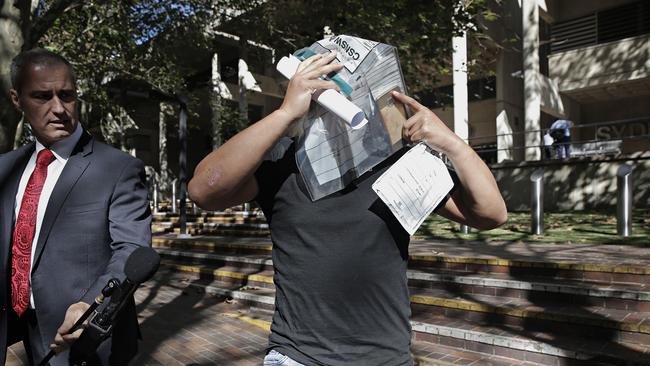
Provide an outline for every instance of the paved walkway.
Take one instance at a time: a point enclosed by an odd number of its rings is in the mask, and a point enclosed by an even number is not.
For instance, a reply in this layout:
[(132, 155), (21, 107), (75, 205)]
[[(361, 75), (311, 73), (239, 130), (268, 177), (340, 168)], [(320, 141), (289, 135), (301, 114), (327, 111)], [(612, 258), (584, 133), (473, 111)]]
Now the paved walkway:
[[(267, 342), (268, 325), (246, 316), (246, 307), (232, 301), (223, 302), (223, 298), (207, 296), (194, 290), (177, 287), (165, 279), (164, 274), (158, 274), (156, 279), (145, 284), (136, 294), (144, 341), (140, 345), (141, 353), (131, 365), (185, 365), (189, 366), (212, 365), (237, 366), (260, 365)], [(619, 266), (631, 266), (649, 268), (650, 258), (650, 248), (612, 245), (566, 244), (536, 244), (520, 242), (483, 242), (419, 241), (411, 242), (410, 255), (419, 255), (506, 259), (515, 260), (581, 263), (598, 263)], [(263, 238), (200, 237), (189, 239), (219, 243), (237, 243), (269, 248), (270, 240)], [(22, 344), (17, 344), (9, 349), (6, 366), (26, 366)], [(155, 238), (175, 239), (176, 235), (162, 235)]]
[[(143, 340), (140, 344), (140, 355), (130, 364), (134, 366), (149, 365), (162, 365), (169, 366), (180, 365), (189, 366), (212, 365), (235, 366), (257, 366), (261, 365), (267, 343), (268, 331), (246, 317), (246, 311), (236, 302), (231, 301), (223, 302), (223, 298), (208, 296), (191, 289), (178, 288), (168, 284), (158, 285), (166, 282), (164, 277), (157, 276), (154, 280), (147, 282), (136, 293)], [(27, 366), (22, 344), (17, 344), (11, 347), (6, 364), (8, 366)]]
[(626, 245), (580, 244), (564, 244), (534, 243), (518, 241), (514, 242), (449, 241), (415, 240), (410, 243), (410, 254), (430, 253), (434, 255), (443, 256), (489, 258), (498, 258), (502, 259), (559, 262), (580, 263), (594, 263), (614, 265), (645, 266), (650, 266), (650, 247), (641, 247)]
[[(229, 300), (212, 295), (207, 295), (187, 285), (193, 281), (171, 281), (166, 277), (169, 272), (161, 271), (153, 279), (142, 286), (136, 294), (143, 340), (140, 344), (140, 354), (131, 362), (129, 366), (206, 366), (210, 365), (229, 366), (261, 366), (267, 342), (270, 314), (264, 316), (265, 309), (256, 309), (252, 313), (249, 307), (234, 300)], [(537, 364), (515, 361), (498, 356), (468, 352), (451, 348), (441, 345), (418, 342), (414, 342), (416, 364), (422, 366), (482, 365), (503, 366), (540, 366)], [(22, 344), (16, 344), (9, 349), (6, 366), (28, 366)]]
[[(514, 260), (606, 264), (616, 266), (620, 265), (650, 267), (650, 238), (648, 246), (644, 247), (625, 245), (579, 244), (564, 244), (534, 243), (518, 241), (512, 242), (456, 241), (426, 240), (412, 240), (409, 249), (410, 255), (426, 255), (481, 258), (494, 258)], [(270, 248), (271, 242), (269, 238), (257, 238), (196, 235), (190, 238), (181, 240), (204, 242), (224, 243), (257, 246), (261, 248)], [(175, 234), (156, 235), (154, 240), (179, 240)]]
[(212, 365), (237, 366), (260, 365), (267, 343), (268, 331), (246, 320), (244, 307), (234, 301), (223, 302), (223, 298), (207, 296), (195, 290), (176, 287), (167, 283), (166, 279), (157, 276), (157, 281), (151, 281), (139, 290), (136, 297), (138, 304), (139, 316), (144, 340), (141, 344), (140, 356), (133, 361), (131, 365)]

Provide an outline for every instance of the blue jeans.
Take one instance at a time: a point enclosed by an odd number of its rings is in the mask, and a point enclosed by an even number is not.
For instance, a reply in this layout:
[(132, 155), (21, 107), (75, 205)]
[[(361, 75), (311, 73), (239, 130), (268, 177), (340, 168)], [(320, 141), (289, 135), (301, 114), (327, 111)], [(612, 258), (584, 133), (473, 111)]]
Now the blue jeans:
[(264, 358), (263, 366), (306, 366), (292, 359), (287, 356), (280, 353), (275, 350), (271, 350)]
[[(571, 149), (570, 142), (570, 136), (563, 136), (559, 141), (554, 144), (559, 159), (568, 158), (566, 159), (570, 158)], [(563, 156), (563, 149), (565, 153), (564, 155), (566, 156)]]

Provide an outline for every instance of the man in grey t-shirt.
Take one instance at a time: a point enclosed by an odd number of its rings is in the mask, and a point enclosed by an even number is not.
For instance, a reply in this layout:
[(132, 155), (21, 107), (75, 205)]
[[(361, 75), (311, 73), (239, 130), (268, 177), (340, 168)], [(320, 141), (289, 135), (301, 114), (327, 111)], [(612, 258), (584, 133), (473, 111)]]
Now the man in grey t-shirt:
[[(269, 222), (273, 244), (276, 292), (276, 306), (265, 365), (409, 365), (410, 330), (408, 320), (410, 314), (406, 275), (409, 236), (399, 225), (388, 209), (370, 189), (372, 182), (398, 157), (400, 152), (366, 174), (342, 191), (314, 202), (310, 200), (296, 169), (292, 147), (277, 161), (263, 162), (265, 155), (297, 120), (306, 113), (314, 90), (337, 87), (333, 82), (321, 80), (320, 76), (341, 69), (341, 64), (331, 64), (336, 54), (326, 56), (316, 55), (302, 62), (289, 84), (283, 103), (280, 108), (235, 136), (205, 158), (197, 167), (189, 186), (190, 197), (200, 206), (207, 209), (221, 209), (252, 200), (259, 202)], [(457, 187), (449, 199), (436, 212), (457, 222), (481, 229), (493, 228), (505, 222), (507, 216), (505, 205), (490, 171), (476, 153), (432, 112), (408, 96), (395, 92), (392, 97), (408, 106), (415, 113), (404, 125), (404, 138), (411, 142), (424, 141), (450, 158), (457, 175)]]

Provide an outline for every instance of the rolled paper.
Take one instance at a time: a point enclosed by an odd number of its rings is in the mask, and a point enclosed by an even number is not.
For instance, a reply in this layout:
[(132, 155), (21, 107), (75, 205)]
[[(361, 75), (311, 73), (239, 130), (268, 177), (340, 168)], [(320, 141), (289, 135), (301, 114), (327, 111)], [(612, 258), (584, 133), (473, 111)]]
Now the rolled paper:
[[(357, 106), (334, 89), (321, 89), (312, 94), (312, 100), (313, 100), (346, 122), (353, 129), (357, 129), (363, 127), (368, 121), (363, 111)], [(287, 79), (291, 79), (295, 73), (301, 60), (291, 54), (289, 57), (282, 57), (275, 68)]]
[[(352, 87), (339, 76), (338, 73), (333, 71), (326, 75), (328, 79), (336, 83), (339, 88), (340, 92), (346, 96), (350, 96), (353, 91)], [(294, 55), (302, 61), (309, 57), (316, 55), (316, 53), (308, 48), (306, 48), (295, 52)]]

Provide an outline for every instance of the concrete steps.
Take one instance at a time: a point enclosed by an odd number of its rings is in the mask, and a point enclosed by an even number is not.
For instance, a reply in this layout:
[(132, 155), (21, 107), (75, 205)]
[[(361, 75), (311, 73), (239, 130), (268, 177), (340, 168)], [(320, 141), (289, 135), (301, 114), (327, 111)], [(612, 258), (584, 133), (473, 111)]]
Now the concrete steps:
[[(238, 223), (249, 222), (266, 223), (266, 220), (261, 211), (257, 210), (258, 211), (207, 211), (196, 213), (188, 212), (186, 218), (187, 222), (211, 222)], [(154, 213), (152, 218), (154, 222), (171, 222), (175, 223), (179, 221), (179, 215), (177, 214), (162, 212), (164, 213)]]
[[(235, 289), (223, 282), (215, 281), (210, 282), (195, 276), (180, 273), (176, 273), (166, 280), (171, 284), (183, 288), (188, 288), (217, 297), (222, 298), (231, 303), (235, 302), (249, 307), (247, 311), (239, 314), (238, 319), (270, 331), (273, 309), (274, 295), (273, 290), (246, 286)], [(537, 366), (542, 364), (520, 360), (515, 360), (507, 357), (468, 350), (462, 350), (439, 343), (435, 343), (412, 338), (411, 351), (415, 366), (422, 366), (481, 365), (510, 366), (514, 365)], [(162, 267), (161, 272), (170, 271), (168, 267)]]
[[(237, 211), (230, 211), (226, 212), (207, 212), (194, 214), (189, 213), (186, 218), (187, 233), (194, 235), (221, 235), (228, 236), (269, 237), (269, 232), (268, 225), (264, 217), (260, 211), (249, 212)], [(180, 217), (176, 214), (166, 213), (158, 213), (153, 215), (152, 230), (155, 234), (167, 233), (180, 234)]]
[[(477, 295), (486, 295), (514, 299), (528, 299), (537, 304), (547, 304), (551, 306), (558, 303), (580, 306), (602, 307), (608, 309), (650, 312), (650, 293), (647, 284), (619, 283), (607, 283), (596, 281), (562, 280), (538, 277), (516, 278), (504, 273), (483, 274), (459, 271), (444, 271), (421, 267), (410, 268), (407, 274), (410, 285), (415, 288), (441, 289), (450, 292)], [(230, 263), (235, 263), (239, 267), (247, 266), (257, 270), (269, 271), (272, 278), (272, 261), (269, 256), (256, 254), (250, 255), (225, 255), (187, 248), (182, 250), (159, 248), (160, 254), (173, 260), (177, 264), (185, 263), (190, 264), (198, 263), (212, 267), (219, 266), (226, 266)]]
[[(468, 352), (476, 352), (546, 365), (582, 364), (589, 365), (650, 364), (648, 345), (650, 341), (650, 294), (648, 290), (648, 268), (641, 266), (622, 266), (611, 263), (587, 263), (434, 255), (420, 242), (413, 242), (408, 273), (413, 315), (412, 322), (415, 340)], [(273, 277), (270, 241), (258, 238), (201, 237), (182, 240), (168, 237), (155, 237), (154, 244), (161, 254), (166, 269), (204, 282), (193, 284), (218, 294), (229, 296), (254, 306), (271, 310), (273, 306)], [(628, 282), (613, 281), (623, 276)]]

